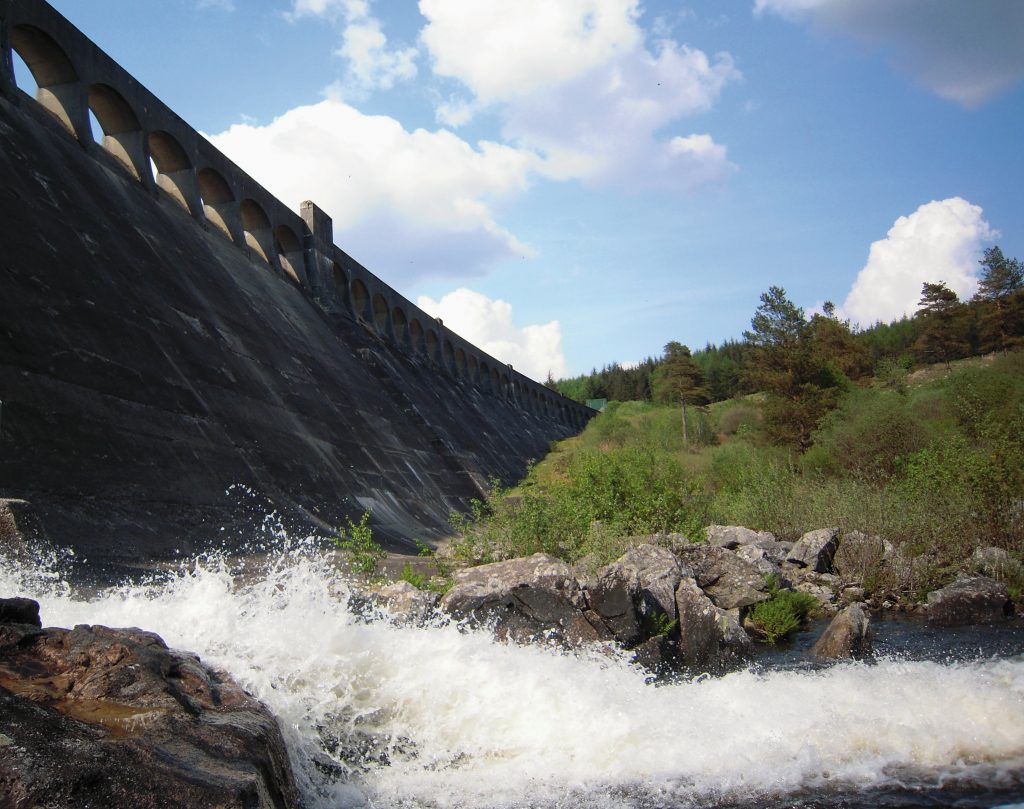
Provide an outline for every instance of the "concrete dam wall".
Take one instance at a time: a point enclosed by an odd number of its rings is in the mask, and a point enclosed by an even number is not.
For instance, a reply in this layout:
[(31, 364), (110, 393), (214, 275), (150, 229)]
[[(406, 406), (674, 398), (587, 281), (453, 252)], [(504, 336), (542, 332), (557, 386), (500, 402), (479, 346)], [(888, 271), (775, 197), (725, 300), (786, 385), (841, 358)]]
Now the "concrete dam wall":
[[(310, 202), (292, 212), (225, 157), (42, 0), (0, 0), (0, 450), (0, 496), (30, 499), (50, 538), (98, 560), (134, 560), (188, 553), (212, 543), (247, 541), (251, 522), (273, 509), (293, 528), (327, 531), (369, 509), (377, 537), (396, 550), (445, 534), (448, 514), (484, 492), (489, 478), (514, 479), (555, 440), (578, 432), (593, 412), (541, 386), (472, 345), (420, 310), (334, 245), (330, 218)], [(38, 87), (33, 98), (16, 86), (12, 50), (27, 64)], [(90, 111), (104, 130), (93, 137)]]

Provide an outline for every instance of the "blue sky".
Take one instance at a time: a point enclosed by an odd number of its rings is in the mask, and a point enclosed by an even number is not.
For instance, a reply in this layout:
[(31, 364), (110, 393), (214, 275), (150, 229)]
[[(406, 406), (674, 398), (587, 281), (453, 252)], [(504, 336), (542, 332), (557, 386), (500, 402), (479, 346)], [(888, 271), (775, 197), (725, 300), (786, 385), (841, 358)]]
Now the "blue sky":
[(176, 111), (288, 204), (311, 198), (335, 218), (335, 241), (363, 264), (468, 338), (536, 378), (580, 373), (606, 363), (657, 355), (670, 339), (698, 347), (742, 334), (768, 285), (780, 285), (807, 310), (832, 299), (847, 318), (865, 324), (913, 310), (923, 280), (944, 280), (964, 297), (972, 293), (980, 251), (991, 243), (1024, 258), (1024, 47), (1024, 3), (1019, 0), (647, 0), (52, 0), (59, 10)]

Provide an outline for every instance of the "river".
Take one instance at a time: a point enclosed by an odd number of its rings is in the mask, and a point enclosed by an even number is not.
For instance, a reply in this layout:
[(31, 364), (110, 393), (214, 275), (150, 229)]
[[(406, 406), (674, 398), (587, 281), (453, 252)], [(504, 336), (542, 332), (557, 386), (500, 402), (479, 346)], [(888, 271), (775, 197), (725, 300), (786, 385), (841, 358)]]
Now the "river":
[(327, 559), (300, 543), (267, 557), (258, 572), (241, 572), (221, 557), (201, 559), (141, 582), (79, 588), (52, 560), (33, 564), (0, 562), (0, 593), (39, 599), (44, 625), (67, 626), (83, 623), (141, 627), (161, 634), (169, 645), (198, 652), (205, 662), (226, 669), (279, 716), (304, 795), (314, 809), (367, 806), (472, 809), (515, 807), (919, 807), (1024, 807), (1024, 628), (1018, 620), (999, 629), (940, 634), (902, 620), (878, 623), (878, 655), (870, 662), (811, 667), (800, 656), (806, 638), (740, 672), (655, 685), (622, 654), (603, 648), (575, 655), (548, 648), (502, 645), (485, 633), (441, 622), (421, 628), (364, 620), (347, 609), (345, 586)]

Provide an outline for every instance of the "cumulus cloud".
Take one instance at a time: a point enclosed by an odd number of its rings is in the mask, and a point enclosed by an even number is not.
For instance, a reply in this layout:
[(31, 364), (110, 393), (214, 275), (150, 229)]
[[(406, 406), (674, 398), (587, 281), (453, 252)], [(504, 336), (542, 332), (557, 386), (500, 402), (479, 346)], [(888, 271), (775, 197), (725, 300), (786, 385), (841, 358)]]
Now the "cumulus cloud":
[(459, 288), (437, 300), (424, 296), (419, 297), (417, 303), (419, 307), (433, 316), (441, 318), (447, 326), (461, 336), (503, 362), (512, 364), (516, 370), (538, 381), (544, 381), (549, 373), (558, 379), (568, 375), (567, 364), (563, 353), (560, 323), (556, 320), (540, 325), (516, 326), (513, 321), (512, 305), (502, 300), (493, 300), (478, 292), (465, 288)]
[(413, 79), (417, 74), (416, 59), (418, 51), (415, 47), (391, 48), (378, 20), (370, 14), (369, 5), (365, 0), (347, 0), (345, 7), (346, 25), (337, 54), (347, 61), (349, 80), (362, 90), (390, 89), (397, 81)]
[(944, 282), (963, 299), (972, 295), (977, 286), (978, 260), (984, 242), (997, 236), (984, 219), (982, 208), (958, 197), (923, 204), (912, 214), (897, 219), (885, 238), (872, 243), (867, 263), (859, 273), (840, 311), (843, 317), (864, 326), (880, 321), (887, 322), (916, 311), (924, 282)]
[(968, 107), (980, 105), (1024, 78), (1024, 4), (1015, 0), (866, 0), (755, 0), (755, 13), (773, 12), (791, 19), (808, 19), (824, 30), (849, 35), (866, 42), (880, 44), (889, 50), (897, 67), (911, 74), (921, 85), (940, 96)]
[(393, 283), (410, 282), (429, 275), (466, 276), (483, 273), (491, 262), (505, 257), (531, 255), (531, 250), (495, 220), (494, 206), (526, 190), (533, 154), (486, 140), (472, 146), (449, 131), (407, 130), (392, 117), (366, 115), (335, 97), (293, 109), (264, 126), (237, 124), (209, 140), (284, 202), (297, 210), (302, 200), (311, 199), (334, 218), (336, 241), (358, 260)]
[(688, 189), (731, 172), (724, 148), (680, 149), (675, 139), (710, 138), (703, 135), (661, 134), (683, 117), (709, 109), (726, 85), (741, 77), (728, 53), (711, 56), (665, 37), (648, 45), (639, 23), (639, 0), (522, 0), (513, 4), (500, 0), (420, 0), (420, 11), (428, 21), (420, 36), (433, 61), (434, 74), (462, 82), (473, 100), (445, 101), (438, 111), (440, 119), (452, 124), (467, 121), (474, 110), (493, 106), (502, 118), (504, 137), (545, 157), (538, 170), (553, 179), (578, 179), (597, 184), (667, 184)]

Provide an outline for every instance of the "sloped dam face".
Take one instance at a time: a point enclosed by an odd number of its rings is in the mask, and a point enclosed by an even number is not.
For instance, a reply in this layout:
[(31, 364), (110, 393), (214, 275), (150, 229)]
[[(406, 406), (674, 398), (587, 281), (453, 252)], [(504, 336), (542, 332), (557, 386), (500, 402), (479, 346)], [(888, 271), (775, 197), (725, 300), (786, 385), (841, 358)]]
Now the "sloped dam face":
[[(443, 535), (449, 514), (480, 494), (490, 477), (514, 478), (553, 441), (579, 431), (590, 412), (555, 395), (470, 345), (403, 299), (331, 243), (330, 220), (312, 205), (301, 216), (281, 205), (155, 100), (45, 4), (0, 4), (5, 46), (10, 42), (37, 75), (38, 102), (14, 85), (7, 58), (0, 65), (0, 445), (0, 497), (29, 499), (51, 539), (95, 560), (127, 560), (182, 553), (252, 535), (247, 525), (274, 510), (289, 525), (325, 531), (370, 508), (376, 536), (395, 549)], [(87, 104), (109, 131), (136, 127), (93, 141), (74, 118)], [(103, 73), (103, 84), (82, 73), (87, 66)], [(159, 112), (167, 122), (146, 123)]]

